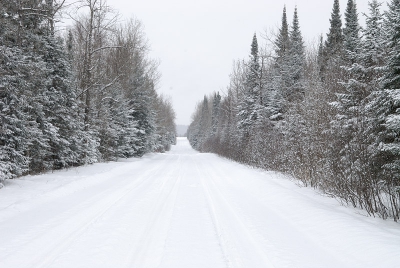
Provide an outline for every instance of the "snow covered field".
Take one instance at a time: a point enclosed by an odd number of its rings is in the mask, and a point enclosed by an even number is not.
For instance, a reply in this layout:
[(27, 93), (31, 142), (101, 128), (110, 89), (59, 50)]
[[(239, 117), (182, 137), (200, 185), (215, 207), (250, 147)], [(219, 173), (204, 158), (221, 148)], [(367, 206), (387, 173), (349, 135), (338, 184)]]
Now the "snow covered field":
[(105, 163), (37, 176), (29, 176), (6, 182), (6, 187), (0, 190), (0, 268), (46, 267), (82, 267), (195, 268), (241, 267), (246, 268), (289, 267), (352, 267), (400, 267), (400, 225), (389, 220), (385, 221), (363, 216), (364, 212), (340, 206), (335, 200), (321, 196), (312, 189), (302, 188), (281, 175), (249, 168), (210, 154), (201, 154), (191, 149), (186, 139), (182, 137), (169, 153), (148, 155), (141, 159), (132, 159), (115, 163)]

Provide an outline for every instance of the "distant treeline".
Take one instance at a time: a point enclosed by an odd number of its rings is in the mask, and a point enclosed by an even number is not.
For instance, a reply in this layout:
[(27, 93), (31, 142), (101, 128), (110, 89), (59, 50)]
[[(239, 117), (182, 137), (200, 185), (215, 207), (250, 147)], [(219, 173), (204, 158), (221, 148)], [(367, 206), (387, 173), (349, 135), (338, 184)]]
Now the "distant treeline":
[(274, 48), (259, 50), (256, 36), (254, 36), (249, 59), (235, 63), (227, 93), (222, 96), (218, 93), (206, 97), (197, 106), (188, 133), (191, 146), (203, 152), (213, 152), (249, 165), (290, 173), (305, 184), (319, 189), (344, 203), (365, 209), (370, 215), (399, 220), (400, 214), (400, 0), (391, 0), (386, 11), (381, 12), (381, 4), (375, 0), (369, 1), (369, 10), (364, 28), (360, 27), (356, 3), (352, 0), (348, 0), (344, 15), (343, 26), (338, 0), (335, 0), (330, 20), (330, 29), (325, 39), (321, 38), (317, 49), (305, 47), (301, 33), (296, 9), (290, 27), (287, 21), (285, 8), (282, 17), (282, 22), (273, 42)]

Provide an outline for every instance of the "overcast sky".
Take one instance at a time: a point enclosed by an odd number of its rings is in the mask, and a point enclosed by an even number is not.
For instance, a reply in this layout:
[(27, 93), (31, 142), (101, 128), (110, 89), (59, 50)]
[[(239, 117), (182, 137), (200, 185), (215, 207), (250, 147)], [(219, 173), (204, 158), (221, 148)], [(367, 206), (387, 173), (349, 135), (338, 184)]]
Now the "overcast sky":
[[(196, 103), (202, 99), (204, 95), (216, 91), (224, 91), (229, 82), (229, 75), (232, 68), (233, 60), (247, 58), (249, 53), (253, 34), (257, 33), (260, 43), (264, 43), (261, 37), (268, 28), (276, 31), (281, 21), (283, 7), (286, 5), (289, 23), (291, 23), (295, 6), (297, 5), (301, 29), (304, 39), (308, 42), (316, 41), (321, 33), (325, 35), (329, 27), (329, 20), (334, 0), (288, 0), (284, 1), (272, 0), (108, 0), (109, 5), (118, 10), (125, 19), (133, 15), (143, 22), (152, 49), (151, 56), (161, 61), (160, 70), (162, 77), (158, 92), (171, 96), (177, 117), (176, 124), (189, 124)], [(364, 24), (364, 17), (362, 13), (368, 12), (367, 0), (357, 0), (360, 21)], [(343, 14), (348, 0), (340, 0), (343, 22)]]

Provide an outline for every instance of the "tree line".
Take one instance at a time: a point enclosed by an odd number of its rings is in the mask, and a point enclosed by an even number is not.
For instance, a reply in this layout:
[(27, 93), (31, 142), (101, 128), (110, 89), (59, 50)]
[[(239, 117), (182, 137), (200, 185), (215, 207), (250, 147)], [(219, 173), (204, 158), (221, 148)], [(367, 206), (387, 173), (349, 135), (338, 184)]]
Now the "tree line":
[[(64, 0), (8, 0), (0, 2), (0, 182), (26, 174), (33, 174), (45, 171), (89, 164), (100, 161), (114, 160), (118, 158), (139, 157), (148, 152), (164, 152), (176, 141), (175, 114), (169, 99), (157, 94), (156, 89), (160, 74), (157, 69), (159, 63), (149, 57), (149, 46), (141, 22), (134, 18), (125, 23), (118, 23), (118, 16), (104, 0), (80, 0), (67, 7)], [(61, 12), (68, 15), (73, 22), (68, 31), (57, 30), (57, 25)]]
[(369, 1), (369, 11), (365, 16), (365, 27), (360, 26), (356, 2), (348, 0), (345, 10), (343, 23), (338, 0), (334, 0), (329, 30), (325, 38), (321, 37), (316, 48), (306, 47), (303, 40), (296, 7), (290, 26), (284, 8), (280, 27), (272, 42), (273, 48), (259, 49), (257, 38), (254, 34), (249, 59), (235, 62), (230, 78), (230, 83), (222, 97), (218, 92), (204, 98), (196, 107), (188, 133), (188, 139), (194, 148), (203, 152), (213, 152), (228, 158), (257, 167), (281, 171), (292, 175), (306, 185), (317, 188), (345, 204), (364, 209), (369, 215), (399, 220), (400, 214), (400, 0), (390, 0), (384, 12), (381, 4), (376, 0)]

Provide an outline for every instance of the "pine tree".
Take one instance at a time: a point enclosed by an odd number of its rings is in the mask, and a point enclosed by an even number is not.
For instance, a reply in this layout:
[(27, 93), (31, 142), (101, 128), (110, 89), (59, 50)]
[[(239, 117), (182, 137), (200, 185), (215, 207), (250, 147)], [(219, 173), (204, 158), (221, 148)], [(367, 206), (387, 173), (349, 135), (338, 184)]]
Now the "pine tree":
[(344, 44), (344, 48), (346, 63), (350, 65), (355, 62), (360, 48), (361, 41), (359, 36), (360, 28), (358, 20), (358, 16), (356, 2), (353, 0), (348, 0), (347, 7), (345, 13), (345, 26), (343, 30)]
[(340, 10), (339, 0), (334, 0), (333, 10), (332, 11), (330, 21), (330, 27), (329, 31), (327, 35), (327, 39), (325, 43), (325, 50), (326, 56), (328, 59), (334, 57), (334, 56), (338, 56), (340, 57), (342, 52), (344, 39), (342, 29), (342, 23), (341, 19)]
[(386, 14), (386, 27), (391, 29), (388, 42), (389, 46), (389, 58), (385, 66), (384, 87), (387, 91), (388, 100), (383, 105), (387, 108), (386, 112), (385, 125), (386, 129), (384, 137), (384, 144), (381, 150), (386, 153), (388, 161), (385, 165), (385, 168), (392, 174), (394, 182), (391, 183), (400, 186), (400, 125), (400, 68), (400, 2), (396, 0), (392, 0), (389, 6), (389, 10)]
[(387, 16), (386, 29), (392, 29), (389, 33), (388, 39), (389, 49), (389, 60), (387, 65), (384, 88), (389, 89), (399, 89), (400, 87), (400, 33), (400, 1), (393, 0), (389, 6), (389, 11), (387, 12)]
[(321, 34), (319, 41), (318, 48), (317, 61), (319, 73), (319, 77), (323, 79), (323, 74), (325, 73), (326, 67), (325, 57), (325, 53), (324, 48), (325, 50), (323, 37)]
[(275, 63), (273, 72), (274, 72), (272, 84), (272, 91), (279, 91), (281, 96), (288, 97), (290, 90), (291, 83), (290, 80), (290, 68), (289, 57), (288, 55), (290, 47), (289, 26), (287, 21), (286, 8), (284, 7), (282, 16), (281, 27), (279, 28), (279, 32), (275, 42)]
[(204, 96), (203, 101), (198, 104), (194, 115), (193, 116), (193, 120), (188, 129), (188, 138), (191, 144), (191, 146), (197, 150), (202, 151), (204, 150), (204, 145), (210, 133), (211, 127), (211, 116), (208, 98), (207, 96)]
[(400, 63), (399, 59), (400, 45), (400, 37), (399, 33), (400, 27), (400, 1), (392, 0), (389, 5), (389, 9), (385, 14), (384, 22), (382, 24), (382, 17), (379, 11), (380, 4), (376, 1), (370, 2), (370, 13), (366, 21), (365, 38), (360, 55), (361, 66), (359, 71), (361, 80), (364, 84), (365, 91), (370, 93), (365, 102), (365, 107), (362, 111), (365, 119), (365, 125), (361, 144), (367, 144), (369, 165), (364, 168), (372, 178), (368, 180), (368, 185), (372, 199), (372, 209), (367, 208), (373, 214), (378, 214), (384, 218), (391, 216), (396, 222), (400, 217), (400, 169), (400, 123), (400, 115), (398, 111), (400, 107), (400, 79), (399, 75)]
[(260, 73), (260, 69), (258, 51), (258, 46), (256, 34), (254, 34), (251, 46), (251, 52), (249, 61), (247, 67), (246, 71), (245, 90), (243, 98), (240, 105), (238, 115), (241, 120), (238, 122), (238, 127), (244, 131), (245, 136), (249, 135), (249, 132), (252, 127), (256, 125), (258, 121), (262, 119), (261, 110), (260, 100), (261, 94), (261, 88), (259, 82)]
[(255, 97), (257, 102), (257, 98), (259, 98), (259, 94), (260, 94), (259, 89), (259, 83), (260, 69), (258, 45), (257, 38), (256, 34), (254, 34), (251, 46), (251, 51), (250, 60), (248, 68), (247, 80), (246, 82), (247, 86), (249, 89), (254, 95), (258, 95), (258, 96)]
[(152, 137), (155, 132), (155, 113), (151, 109), (152, 105), (151, 103), (152, 99), (150, 90), (145, 87), (140, 87), (135, 90), (134, 100), (132, 100), (132, 106), (133, 110), (132, 115), (133, 120), (137, 122), (136, 128), (138, 129), (135, 143), (133, 145), (136, 151), (134, 156), (142, 156), (146, 153), (152, 150)]
[(353, 189), (350, 191), (338, 190), (341, 194), (349, 196), (348, 200), (355, 206), (359, 205), (356, 200), (352, 195), (351, 191), (359, 191), (358, 187), (367, 179), (364, 170), (368, 169), (370, 165), (369, 160), (366, 156), (367, 148), (365, 144), (365, 131), (366, 119), (363, 110), (365, 103), (365, 99), (368, 94), (364, 88), (361, 80), (363, 76), (360, 72), (360, 66), (359, 53), (362, 49), (359, 34), (360, 30), (355, 2), (352, 0), (348, 0), (347, 8), (345, 14), (344, 42), (343, 61), (343, 75), (340, 83), (343, 88), (337, 91), (336, 95), (337, 101), (333, 103), (336, 113), (332, 121), (332, 131), (335, 148), (332, 153), (337, 156), (335, 168), (342, 171), (337, 176), (341, 185), (345, 185), (345, 189)]
[(343, 91), (343, 89), (338, 82), (344, 80), (344, 72), (341, 67), (344, 63), (344, 38), (342, 29), (342, 25), (340, 11), (339, 1), (335, 0), (332, 11), (330, 21), (330, 27), (324, 47), (323, 54), (322, 68), (319, 68), (324, 71), (321, 74), (321, 79), (324, 83), (326, 88), (328, 88), (329, 95), (327, 97), (327, 101), (329, 102), (334, 100), (335, 96), (334, 94)]
[[(6, 13), (2, 14), (2, 19), (9, 28), (2, 34), (2, 47), (5, 54), (3, 64), (9, 64), (3, 66), (5, 83), (3, 103), (4, 120), (11, 119), (3, 127), (9, 128), (3, 133), (14, 136), (9, 139), (4, 135), (3, 148), (7, 151), (2, 158), (9, 159), (14, 167), (13, 176), (23, 174), (29, 170), (38, 171), (48, 167), (45, 159), (50, 148), (48, 141), (48, 136), (57, 131), (45, 119), (43, 105), (48, 100), (40, 98), (45, 91), (46, 65), (40, 53), (42, 49), (44, 29), (41, 23), (45, 20), (40, 16), (28, 13), (32, 9), (41, 9), (41, 3), (33, 2), (22, 2), (15, 3), (11, 2), (9, 6), (4, 6)], [(10, 100), (17, 100), (21, 105), (14, 105)]]
[[(395, 34), (395, 28), (392, 26), (396, 24), (396, 9), (398, 9), (400, 5), (400, 0), (391, 0), (388, 4), (388, 9), (385, 11), (384, 16), (385, 14), (383, 25), (385, 37), (387, 41), (387, 53), (391, 52), (390, 45), (390, 41), (393, 37)], [(389, 57), (390, 56), (386, 57), (389, 58)]]
[(212, 118), (212, 136), (214, 136), (217, 134), (219, 122), (220, 113), (220, 109), (221, 97), (218, 91), (216, 94), (215, 92), (213, 99)]
[(278, 35), (275, 42), (276, 50), (275, 48), (276, 60), (279, 64), (280, 63), (284, 61), (288, 50), (290, 41), (289, 40), (289, 26), (287, 21), (286, 6), (285, 6), (283, 10), (283, 12), (281, 24)]
[(0, 118), (1, 122), (0, 127), (0, 185), (5, 179), (9, 179), (26, 172), (28, 160), (24, 154), (26, 134), (26, 127), (24, 121), (26, 117), (24, 110), (26, 102), (21, 95), (23, 91), (20, 85), (24, 83), (21, 68), (23, 66), (29, 68), (28, 60), (24, 60), (24, 54), (21, 48), (17, 47), (17, 37), (18, 21), (14, 19), (17, 16), (16, 3), (13, 1), (2, 2), (0, 4), (0, 97)]
[(1, 181), (25, 174), (28, 170), (29, 158), (24, 154), (27, 148), (29, 136), (28, 127), (26, 123), (28, 118), (27, 109), (27, 99), (25, 95), (29, 90), (29, 86), (23, 78), (27, 74), (31, 68), (31, 62), (28, 60), (24, 60), (24, 53), (16, 47), (9, 47), (2, 45), (0, 48), (0, 53), (1, 61), (0, 70), (2, 74), (0, 78), (0, 115), (2, 121), (0, 135), (0, 173)]
[[(363, 32), (364, 40), (362, 46), (362, 51), (360, 56), (360, 60), (365, 68), (368, 68), (372, 72), (377, 73), (377, 67), (383, 66), (385, 55), (384, 39), (383, 22), (383, 16), (380, 11), (381, 4), (376, 0), (372, 0), (369, 4), (369, 13), (366, 18), (366, 27)], [(375, 79), (378, 75), (371, 75)]]
[(289, 69), (290, 81), (290, 85), (289, 90), (287, 94), (288, 100), (302, 99), (302, 96), (304, 92), (303, 78), (304, 74), (305, 58), (305, 51), (304, 44), (300, 29), (297, 10), (296, 6), (294, 13), (293, 22), (290, 33), (290, 44), (288, 53)]

